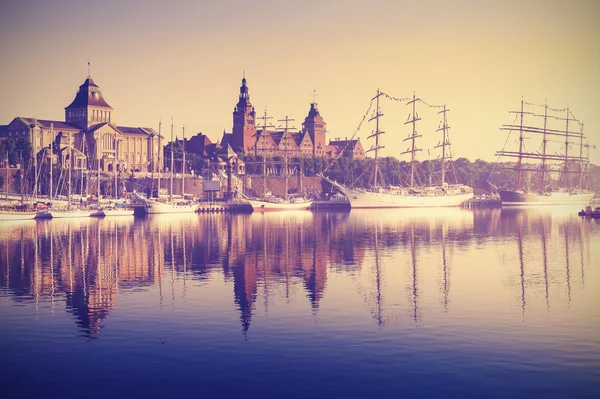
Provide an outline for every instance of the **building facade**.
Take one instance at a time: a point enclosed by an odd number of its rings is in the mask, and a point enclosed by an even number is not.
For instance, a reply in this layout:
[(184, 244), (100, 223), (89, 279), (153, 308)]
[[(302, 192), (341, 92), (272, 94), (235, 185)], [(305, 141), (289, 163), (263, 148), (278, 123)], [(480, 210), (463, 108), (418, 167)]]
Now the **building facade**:
[(311, 103), (309, 112), (304, 120), (301, 131), (293, 131), (287, 128), (281, 129), (268, 129), (267, 126), (257, 127), (256, 121), (257, 119), (255, 110), (251, 102), (246, 78), (243, 77), (238, 102), (234, 108), (232, 133), (223, 133), (220, 145), (224, 147), (229, 145), (238, 153), (266, 156), (287, 156), (291, 157), (308, 156), (325, 156), (327, 151), (326, 144), (326, 124), (319, 112), (316, 102)]
[(99, 86), (88, 76), (79, 89), (70, 105), (65, 108), (65, 121), (47, 120), (19, 117), (15, 118), (2, 129), (2, 136), (17, 138), (21, 137), (27, 139), (31, 144), (34, 161), (38, 163), (51, 158), (53, 163), (60, 162), (65, 167), (69, 159), (73, 159), (72, 168), (77, 169), (88, 169), (104, 172), (145, 172), (162, 170), (164, 139), (153, 128), (120, 126), (115, 123), (114, 110), (104, 99)]

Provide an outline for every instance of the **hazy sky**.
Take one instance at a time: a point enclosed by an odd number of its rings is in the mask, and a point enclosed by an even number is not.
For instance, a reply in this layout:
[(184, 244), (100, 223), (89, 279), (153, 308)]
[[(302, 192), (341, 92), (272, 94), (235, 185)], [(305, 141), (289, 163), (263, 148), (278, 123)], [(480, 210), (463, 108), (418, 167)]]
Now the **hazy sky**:
[[(242, 75), (245, 69), (251, 100), (260, 115), (266, 108), (275, 121), (288, 114), (298, 129), (309, 110), (313, 90), (317, 90), (317, 101), (328, 128), (328, 138), (352, 136), (378, 87), (395, 98), (416, 94), (430, 104), (448, 104), (454, 156), (495, 160), (507, 137), (498, 127), (515, 119), (508, 111), (518, 109), (522, 94), (527, 102), (547, 103), (557, 108), (570, 107), (574, 115), (584, 121), (586, 136), (600, 146), (600, 1), (374, 1), (238, 1), (76, 0), (32, 1), (22, 0), (0, 4), (0, 48), (2, 52), (0, 124), (7, 124), (16, 116), (64, 120), (64, 109), (74, 98), (77, 88), (87, 76), (87, 61), (91, 59), (91, 75), (114, 110), (117, 125), (157, 127), (161, 116), (165, 133), (173, 115), (178, 134), (184, 123), (187, 137), (201, 131), (215, 141), (232, 128), (232, 111), (237, 101)], [(409, 127), (402, 124), (410, 110), (402, 103), (382, 101), (385, 155), (397, 155), (407, 147), (401, 140), (409, 134)], [(437, 143), (438, 110), (419, 105), (418, 112), (423, 121), (418, 131), (426, 137), (423, 146)], [(366, 137), (374, 127), (364, 124), (359, 136), (367, 148)], [(600, 147), (592, 153), (592, 161), (600, 164)]]

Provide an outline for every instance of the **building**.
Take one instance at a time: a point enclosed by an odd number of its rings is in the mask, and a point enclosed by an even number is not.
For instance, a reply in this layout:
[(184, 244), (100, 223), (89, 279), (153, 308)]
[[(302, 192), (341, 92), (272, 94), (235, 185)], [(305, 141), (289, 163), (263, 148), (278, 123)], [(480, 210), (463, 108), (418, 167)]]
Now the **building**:
[(89, 75), (80, 87), (73, 101), (65, 109), (65, 121), (49, 120), (32, 118), (16, 117), (0, 131), (1, 136), (27, 139), (31, 144), (34, 158), (38, 163), (46, 159), (52, 159), (66, 166), (68, 161), (72, 156), (74, 169), (84, 169), (99, 170), (103, 172), (138, 172), (158, 171), (160, 162), (163, 158), (164, 139), (153, 128), (120, 126), (116, 124), (113, 109), (105, 100), (98, 85), (97, 86)]
[(255, 110), (251, 102), (246, 78), (243, 77), (238, 102), (234, 108), (232, 133), (224, 133), (220, 145), (225, 148), (228, 144), (238, 153), (259, 155), (296, 157), (305, 156), (326, 156), (326, 124), (320, 114), (316, 102), (311, 103), (309, 112), (303, 123), (301, 131), (293, 131), (287, 127), (280, 129), (268, 129), (265, 123), (260, 129), (256, 123), (257, 118)]
[(336, 158), (341, 156), (346, 157), (350, 157), (354, 159), (364, 159), (365, 155), (364, 149), (359, 139), (347, 140), (349, 139), (341, 140), (337, 137), (335, 140), (331, 140), (327, 148), (327, 155), (333, 158)]

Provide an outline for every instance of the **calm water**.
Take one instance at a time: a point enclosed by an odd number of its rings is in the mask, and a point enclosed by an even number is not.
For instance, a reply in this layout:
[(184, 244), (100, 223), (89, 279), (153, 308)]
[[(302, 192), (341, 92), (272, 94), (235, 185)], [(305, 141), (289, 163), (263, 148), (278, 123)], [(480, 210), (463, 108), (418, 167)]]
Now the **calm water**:
[(468, 397), (598, 397), (600, 390), (600, 222), (579, 219), (574, 208), (530, 209), (507, 208), (475, 211), (449, 210), (355, 211), (348, 213), (299, 213), (284, 214), (157, 216), (140, 219), (115, 218), (10, 222), (0, 226), (0, 396), (21, 398), (45, 395), (93, 398), (147, 396), (178, 397), (191, 393), (196, 397), (352, 397), (447, 396)]

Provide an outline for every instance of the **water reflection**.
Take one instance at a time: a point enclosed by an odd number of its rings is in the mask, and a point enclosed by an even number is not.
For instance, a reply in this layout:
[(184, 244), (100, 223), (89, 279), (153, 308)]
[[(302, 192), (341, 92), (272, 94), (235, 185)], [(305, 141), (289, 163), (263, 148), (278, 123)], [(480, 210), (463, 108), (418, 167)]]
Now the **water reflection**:
[[(242, 334), (247, 335), (256, 314), (268, 317), (271, 306), (296, 301), (300, 291), (315, 318), (325, 297), (349, 302), (358, 295), (362, 299), (363, 309), (346, 309), (348, 316), (358, 316), (365, 310), (378, 327), (407, 322), (417, 326), (422, 325), (430, 314), (452, 312), (453, 300), (462, 303), (479, 294), (475, 290), (483, 284), (481, 280), (502, 281), (503, 291), (517, 293), (521, 317), (524, 321), (529, 308), (536, 307), (541, 289), (545, 309), (564, 300), (569, 305), (585, 286), (586, 269), (591, 261), (590, 236), (599, 232), (598, 223), (577, 218), (573, 213), (503, 208), (469, 211), (457, 209), (382, 212), (354, 211), (347, 213), (269, 213), (246, 215), (207, 215), (156, 216), (131, 220), (115, 218), (98, 219), (29, 221), (2, 225), (0, 243), (1, 263), (0, 294), (21, 303), (34, 303), (35, 314), (42, 312), (41, 302), (48, 304), (50, 313), (60, 311), (62, 305), (73, 316), (80, 332), (87, 337), (97, 337), (122, 293), (156, 289), (159, 309), (174, 305), (179, 295), (185, 300), (212, 282), (223, 279), (238, 313)], [(350, 289), (333, 286), (329, 279), (350, 283)], [(580, 274), (572, 269), (579, 263)], [(226, 303), (218, 302), (215, 307), (225, 307)], [(502, 295), (492, 290), (487, 295)]]

